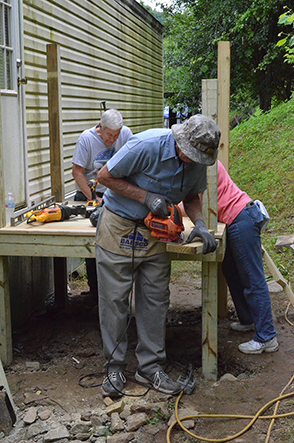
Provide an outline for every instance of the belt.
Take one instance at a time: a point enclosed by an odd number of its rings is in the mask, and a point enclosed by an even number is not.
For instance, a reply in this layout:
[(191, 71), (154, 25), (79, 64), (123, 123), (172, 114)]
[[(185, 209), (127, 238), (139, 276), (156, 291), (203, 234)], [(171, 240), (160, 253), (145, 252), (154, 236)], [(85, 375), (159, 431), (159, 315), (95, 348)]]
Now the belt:
[(250, 201), (246, 203), (246, 207), (249, 207), (254, 205), (255, 204), (253, 200), (250, 200)]
[(138, 225), (146, 227), (146, 225), (144, 221), (144, 219), (139, 219), (141, 220), (137, 220), (135, 221)]
[(107, 207), (106, 207), (108, 211), (112, 212), (114, 214), (119, 217), (124, 218), (134, 223), (135, 224), (140, 225), (146, 227), (144, 220), (146, 219), (130, 219), (126, 217), (123, 217), (117, 214), (113, 211), (111, 210)]

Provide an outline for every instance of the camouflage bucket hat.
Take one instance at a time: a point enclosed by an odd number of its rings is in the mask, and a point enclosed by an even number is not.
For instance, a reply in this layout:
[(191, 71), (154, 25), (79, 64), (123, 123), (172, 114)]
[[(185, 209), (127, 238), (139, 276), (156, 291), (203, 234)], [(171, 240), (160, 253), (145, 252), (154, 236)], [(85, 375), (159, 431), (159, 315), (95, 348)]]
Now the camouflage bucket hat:
[(176, 124), (171, 127), (174, 138), (180, 150), (189, 158), (193, 161), (208, 166), (213, 165), (217, 159), (218, 149), (221, 133), (220, 129), (213, 119), (202, 114), (198, 114), (191, 117), (182, 124)]

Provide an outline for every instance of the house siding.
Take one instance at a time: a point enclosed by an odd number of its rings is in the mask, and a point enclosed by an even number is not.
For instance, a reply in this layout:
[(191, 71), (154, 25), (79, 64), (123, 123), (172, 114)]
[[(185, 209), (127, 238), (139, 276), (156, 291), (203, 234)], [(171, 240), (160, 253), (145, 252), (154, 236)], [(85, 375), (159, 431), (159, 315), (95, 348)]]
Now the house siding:
[(60, 47), (62, 123), (65, 193), (70, 193), (75, 188), (71, 172), (72, 166), (71, 162), (76, 141), (82, 131), (97, 124), (101, 115), (101, 102), (106, 101), (107, 109), (116, 108), (122, 112), (125, 124), (136, 133), (151, 127), (163, 127), (163, 50), (162, 39), (163, 29), (159, 22), (134, 0), (79, 1), (63, 0), (56, 2), (42, 0), (23, 1), (24, 22), (25, 75), (28, 80), (25, 92), (26, 105), (29, 195), (31, 200), (37, 202), (51, 195), (49, 132), (48, 113), (46, 44), (58, 43)]

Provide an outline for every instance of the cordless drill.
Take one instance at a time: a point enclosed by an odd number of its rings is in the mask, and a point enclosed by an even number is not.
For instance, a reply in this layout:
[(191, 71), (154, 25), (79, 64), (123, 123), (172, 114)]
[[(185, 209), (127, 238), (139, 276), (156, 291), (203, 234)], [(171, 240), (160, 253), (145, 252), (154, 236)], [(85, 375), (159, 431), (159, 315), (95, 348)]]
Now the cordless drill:
[(87, 207), (95, 207), (100, 205), (102, 203), (99, 203), (96, 199), (96, 186), (98, 182), (97, 180), (92, 179), (88, 181), (88, 186), (90, 187), (92, 195), (92, 200), (89, 200), (86, 204)]
[(88, 186), (90, 187), (92, 195), (92, 200), (89, 201), (96, 201), (96, 188), (98, 181), (93, 179), (90, 179), (88, 182)]

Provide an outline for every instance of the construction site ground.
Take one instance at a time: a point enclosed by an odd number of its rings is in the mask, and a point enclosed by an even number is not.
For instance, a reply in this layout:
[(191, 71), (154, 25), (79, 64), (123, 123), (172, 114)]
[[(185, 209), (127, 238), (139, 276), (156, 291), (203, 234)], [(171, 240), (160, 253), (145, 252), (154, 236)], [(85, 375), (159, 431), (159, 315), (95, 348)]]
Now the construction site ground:
[[(166, 344), (169, 364), (166, 369), (176, 378), (186, 365), (193, 363), (196, 386), (192, 395), (184, 395), (181, 400), (181, 407), (190, 408), (201, 414), (222, 414), (253, 415), (268, 402), (278, 396), (294, 374), (294, 328), (286, 319), (294, 321), (294, 308), (286, 315), (288, 298), (276, 282), (269, 282), (272, 301), (274, 321), (280, 346), (278, 352), (258, 355), (244, 355), (238, 351), (238, 343), (252, 339), (253, 332), (240, 333), (231, 331), (229, 326), (235, 315), (232, 303), (228, 297), (228, 317), (219, 321), (218, 332), (218, 381), (204, 379), (201, 374), (201, 275), (196, 272), (189, 276), (185, 275), (175, 278), (171, 285), (171, 303), (168, 315)], [(78, 381), (87, 374), (95, 373), (94, 383), (101, 383), (103, 379), (104, 361), (98, 320), (97, 307), (89, 305), (87, 298), (80, 295), (81, 290), (88, 289), (71, 281), (67, 309), (57, 311), (47, 308), (39, 312), (13, 333), (14, 363), (5, 370), (7, 379), (17, 410), (18, 417), (23, 417), (25, 411), (33, 405), (54, 405), (55, 414), (86, 414), (104, 403), (100, 387), (83, 388)], [(220, 439), (236, 434), (248, 424), (249, 419), (230, 419), (202, 418), (196, 421), (196, 427), (190, 431), (216, 442)], [(294, 443), (294, 417), (276, 419), (269, 442)], [(231, 441), (240, 443), (265, 443), (270, 420), (259, 419), (246, 433)], [(137, 389), (133, 380), (137, 365), (134, 353), (136, 342), (136, 327), (133, 319), (128, 332), (129, 342), (127, 375), (129, 392)], [(198, 441), (178, 428), (170, 435), (173, 443)], [(278, 413), (294, 411), (294, 396), (280, 403)], [(167, 406), (172, 410), (176, 397), (166, 397)], [(165, 432), (152, 441), (165, 442)], [(35, 403), (28, 402), (29, 395), (35, 395)], [(163, 426), (159, 419), (152, 422), (154, 426)], [(294, 382), (285, 391), (294, 392)], [(221, 378), (226, 374), (234, 375), (227, 380)], [(274, 412), (272, 406), (266, 414)]]

